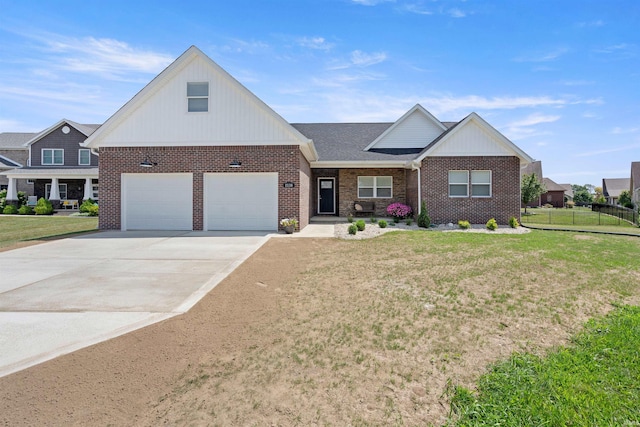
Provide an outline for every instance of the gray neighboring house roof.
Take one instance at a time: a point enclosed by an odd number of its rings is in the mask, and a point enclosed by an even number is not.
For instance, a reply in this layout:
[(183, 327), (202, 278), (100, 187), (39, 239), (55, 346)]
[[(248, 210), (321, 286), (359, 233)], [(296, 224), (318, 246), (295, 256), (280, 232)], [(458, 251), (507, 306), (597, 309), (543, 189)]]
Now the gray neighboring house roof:
[(629, 187), (631, 191), (635, 191), (636, 189), (640, 188), (640, 161), (636, 161), (638, 162), (632, 162), (631, 165), (631, 178), (630, 187), (632, 184), (634, 188)]
[(552, 180), (549, 178), (543, 178), (543, 182), (548, 192), (551, 191), (560, 191), (564, 192), (566, 191), (565, 187), (556, 183)]
[(612, 197), (614, 198), (619, 197), (621, 192), (625, 190), (629, 191), (630, 185), (630, 178), (611, 178), (607, 179), (603, 179), (603, 193), (605, 197)]
[(538, 179), (538, 180), (542, 181), (543, 179), (542, 166), (542, 162), (540, 161), (535, 161), (528, 164), (523, 168), (521, 170), (521, 176), (525, 175), (535, 174)]
[(570, 198), (573, 199), (574, 196), (572, 186), (571, 184), (558, 184), (564, 188), (565, 194), (566, 195)]
[(37, 133), (32, 133), (10, 132), (4, 132), (0, 134), (0, 149), (24, 149), (24, 144), (39, 134)]

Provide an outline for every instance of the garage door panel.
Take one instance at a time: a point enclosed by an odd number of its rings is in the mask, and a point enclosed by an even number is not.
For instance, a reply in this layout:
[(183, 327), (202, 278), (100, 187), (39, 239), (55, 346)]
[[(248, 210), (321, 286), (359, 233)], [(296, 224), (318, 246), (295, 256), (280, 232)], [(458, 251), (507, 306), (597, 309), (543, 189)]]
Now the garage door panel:
[(218, 174), (205, 174), (205, 209), (206, 229), (211, 230), (276, 230), (278, 223), (278, 173), (236, 173), (230, 174), (220, 173)]
[(123, 198), (122, 196), (123, 228), (129, 230), (192, 230), (193, 186), (193, 179), (191, 174), (123, 174), (122, 178)]

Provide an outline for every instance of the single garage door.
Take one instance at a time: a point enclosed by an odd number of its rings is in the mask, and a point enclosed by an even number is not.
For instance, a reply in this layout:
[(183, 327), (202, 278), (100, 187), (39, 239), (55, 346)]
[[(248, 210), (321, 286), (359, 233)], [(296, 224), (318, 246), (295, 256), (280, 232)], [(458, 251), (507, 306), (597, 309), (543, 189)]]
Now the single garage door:
[(204, 224), (206, 230), (277, 230), (278, 224), (278, 173), (213, 173), (204, 175)]
[(192, 230), (193, 226), (193, 178), (191, 173), (184, 173), (180, 174), (122, 174), (122, 230)]

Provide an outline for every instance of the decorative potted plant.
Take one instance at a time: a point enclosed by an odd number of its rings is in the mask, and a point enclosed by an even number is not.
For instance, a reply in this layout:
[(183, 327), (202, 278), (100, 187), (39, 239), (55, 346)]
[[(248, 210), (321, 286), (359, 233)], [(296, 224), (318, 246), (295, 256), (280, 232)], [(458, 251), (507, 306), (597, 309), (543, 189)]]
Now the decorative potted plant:
[(292, 234), (295, 230), (295, 229), (298, 224), (298, 220), (295, 218), (285, 218), (280, 221), (280, 224), (284, 229), (287, 234)]

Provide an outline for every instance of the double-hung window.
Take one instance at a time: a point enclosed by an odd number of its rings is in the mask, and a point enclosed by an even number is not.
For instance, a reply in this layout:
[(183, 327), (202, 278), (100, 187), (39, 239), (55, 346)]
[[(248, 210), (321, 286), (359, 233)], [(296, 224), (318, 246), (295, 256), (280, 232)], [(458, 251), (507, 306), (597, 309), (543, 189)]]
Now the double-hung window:
[[(67, 198), (67, 183), (58, 184), (58, 185), (60, 200), (68, 199)], [(51, 189), (51, 183), (47, 183), (46, 185), (45, 183), (45, 199), (50, 199)]]
[(471, 172), (471, 193), (472, 197), (492, 197), (491, 170), (476, 170)]
[(188, 82), (187, 85), (188, 112), (208, 112), (209, 82)]
[(449, 197), (468, 197), (469, 193), (468, 192), (469, 172), (465, 170), (451, 170), (448, 175), (449, 185)]
[(90, 165), (91, 163), (91, 158), (90, 149), (79, 149), (78, 160), (78, 164), (82, 166)]
[(64, 149), (42, 149), (42, 165), (64, 165)]
[(391, 198), (392, 196), (393, 178), (390, 176), (358, 176), (358, 198)]

